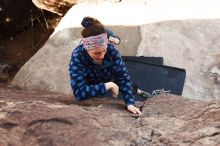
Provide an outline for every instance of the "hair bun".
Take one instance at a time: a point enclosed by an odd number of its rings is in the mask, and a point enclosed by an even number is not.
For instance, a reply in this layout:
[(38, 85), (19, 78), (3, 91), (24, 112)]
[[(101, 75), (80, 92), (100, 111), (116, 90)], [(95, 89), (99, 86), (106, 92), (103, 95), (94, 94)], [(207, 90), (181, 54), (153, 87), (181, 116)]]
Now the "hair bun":
[(93, 25), (93, 19), (89, 17), (84, 17), (81, 23), (82, 26), (86, 28), (88, 28), (88, 27)]

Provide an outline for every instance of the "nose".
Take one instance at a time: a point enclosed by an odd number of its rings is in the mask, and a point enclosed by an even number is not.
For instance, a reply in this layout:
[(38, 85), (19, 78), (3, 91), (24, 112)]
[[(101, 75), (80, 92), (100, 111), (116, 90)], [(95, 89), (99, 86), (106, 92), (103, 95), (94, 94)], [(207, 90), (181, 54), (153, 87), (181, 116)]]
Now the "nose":
[(103, 53), (101, 54), (100, 54), (98, 58), (101, 59), (103, 59), (105, 54)]

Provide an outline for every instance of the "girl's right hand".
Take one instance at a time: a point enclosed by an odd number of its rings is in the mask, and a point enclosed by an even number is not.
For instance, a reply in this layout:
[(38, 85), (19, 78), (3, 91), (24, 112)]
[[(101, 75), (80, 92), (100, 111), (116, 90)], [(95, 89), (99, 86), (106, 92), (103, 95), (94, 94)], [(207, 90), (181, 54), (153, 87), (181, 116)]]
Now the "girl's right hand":
[(107, 82), (106, 84), (105, 82), (106, 90), (107, 90), (111, 89), (112, 91), (112, 93), (113, 97), (117, 97), (119, 93), (119, 89), (118, 85), (113, 82)]

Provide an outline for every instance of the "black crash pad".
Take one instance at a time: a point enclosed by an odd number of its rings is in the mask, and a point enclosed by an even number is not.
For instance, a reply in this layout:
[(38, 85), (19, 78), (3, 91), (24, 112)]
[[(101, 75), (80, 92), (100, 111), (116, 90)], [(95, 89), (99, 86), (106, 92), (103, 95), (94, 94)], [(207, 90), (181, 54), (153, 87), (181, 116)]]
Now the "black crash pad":
[(139, 63), (149, 63), (154, 64), (163, 65), (163, 57), (152, 57), (138, 56), (139, 57), (135, 56), (122, 56), (122, 59), (126, 62), (127, 61), (131, 61)]
[[(124, 57), (122, 56), (123, 59), (127, 68), (132, 81), (135, 84), (142, 90), (146, 91), (151, 94), (153, 95), (157, 95), (161, 93), (169, 93), (178, 95), (182, 95), (186, 74), (186, 73), (185, 69), (177, 68), (178, 67), (166, 66), (161, 64), (161, 58), (155, 57), (157, 58), (151, 57), (131, 57), (129, 60), (129, 57)], [(139, 96), (135, 97), (137, 100), (141, 98)], [(156, 62), (159, 64), (154, 64)]]

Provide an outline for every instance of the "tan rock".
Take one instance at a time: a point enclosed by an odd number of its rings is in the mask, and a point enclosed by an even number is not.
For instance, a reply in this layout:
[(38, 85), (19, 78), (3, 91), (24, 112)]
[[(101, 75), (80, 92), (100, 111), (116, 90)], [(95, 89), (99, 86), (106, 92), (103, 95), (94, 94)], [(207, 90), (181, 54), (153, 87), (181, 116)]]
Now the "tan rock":
[[(0, 117), (0, 144), (4, 146), (10, 145), (23, 146), (54, 145), (63, 145), (67, 146), (78, 145), (82, 146), (95, 145), (103, 145), (110, 146), (121, 145), (125, 146), (138, 145), (152, 145), (156, 146), (160, 145), (195, 146), (216, 146), (220, 145), (220, 101), (217, 100), (203, 101), (189, 99), (173, 95), (162, 95), (156, 96), (146, 101), (142, 114), (139, 118), (135, 118), (124, 108), (122, 100), (109, 98), (92, 98), (94, 99), (78, 102), (74, 101), (67, 96), (57, 93), (32, 91), (26, 90), (18, 90), (11, 88), (0, 87), (0, 94), (1, 100), (0, 109), (0, 113), (4, 112), (6, 116)], [(137, 102), (137, 108), (143, 103)]]

